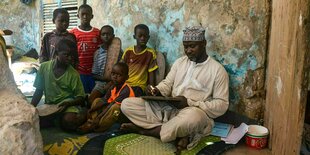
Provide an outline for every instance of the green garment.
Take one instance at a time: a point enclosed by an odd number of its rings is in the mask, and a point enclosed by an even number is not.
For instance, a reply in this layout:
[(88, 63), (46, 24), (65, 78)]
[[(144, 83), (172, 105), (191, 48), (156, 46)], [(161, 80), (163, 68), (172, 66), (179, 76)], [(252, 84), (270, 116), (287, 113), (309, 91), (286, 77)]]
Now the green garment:
[(38, 89), (42, 89), (44, 91), (45, 99), (45, 103), (50, 104), (57, 104), (68, 98), (84, 97), (86, 95), (85, 94), (82, 83), (80, 79), (79, 73), (70, 65), (67, 69), (65, 73), (58, 78), (55, 77), (53, 71), (53, 67), (55, 63), (55, 60), (53, 60), (42, 63), (37, 73), (37, 75), (34, 82), (34, 86)]

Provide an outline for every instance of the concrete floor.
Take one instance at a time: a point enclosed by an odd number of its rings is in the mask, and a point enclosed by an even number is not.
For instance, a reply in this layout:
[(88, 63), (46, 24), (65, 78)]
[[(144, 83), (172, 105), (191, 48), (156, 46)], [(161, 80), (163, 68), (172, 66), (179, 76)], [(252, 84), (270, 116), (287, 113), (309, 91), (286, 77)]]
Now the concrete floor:
[(271, 150), (267, 149), (269, 148), (263, 148), (265, 149), (258, 150), (248, 147), (244, 144), (241, 144), (239, 145), (234, 148), (229, 150), (222, 155), (271, 155)]

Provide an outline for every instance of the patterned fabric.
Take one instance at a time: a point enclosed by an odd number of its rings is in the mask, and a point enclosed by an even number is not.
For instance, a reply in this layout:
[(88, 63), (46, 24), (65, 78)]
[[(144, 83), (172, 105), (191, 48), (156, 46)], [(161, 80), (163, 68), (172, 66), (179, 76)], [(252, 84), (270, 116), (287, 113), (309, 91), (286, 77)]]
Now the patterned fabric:
[(140, 53), (136, 53), (134, 49), (134, 46), (133, 46), (126, 49), (122, 57), (122, 59), (129, 67), (129, 78), (126, 83), (133, 87), (138, 86), (142, 88), (144, 90), (146, 87), (148, 83), (148, 73), (153, 71), (157, 69), (158, 67), (156, 61), (156, 53), (154, 49), (150, 48), (147, 47), (145, 50)]
[(187, 29), (183, 30), (184, 34), (183, 37), (183, 41), (201, 41), (205, 40), (205, 31), (203, 27), (199, 26), (195, 26), (193, 27), (187, 27), (185, 28)]
[(73, 67), (69, 65), (65, 73), (58, 78), (55, 77), (53, 71), (53, 67), (55, 63), (55, 59), (50, 61), (42, 63), (38, 71), (34, 82), (34, 86), (38, 89), (43, 89), (45, 97), (45, 103), (51, 104), (55, 104), (59, 103), (64, 100), (70, 98), (74, 98), (79, 96), (84, 97), (85, 95), (83, 88), (83, 86), (78, 73)]
[[(173, 155), (176, 150), (175, 145), (171, 143), (164, 143), (162, 142), (158, 139), (153, 137), (135, 134), (125, 134), (127, 135), (123, 135), (107, 140), (104, 147), (104, 154), (111, 155), (122, 155), (126, 154), (143, 155)], [(180, 153), (183, 155), (194, 155), (198, 153), (198, 152), (208, 145), (212, 144), (212, 143), (220, 141), (220, 137), (209, 136), (208, 137), (204, 137), (194, 149), (190, 150), (185, 150)]]
[(98, 49), (100, 44), (101, 44), (100, 34), (100, 30), (96, 28), (93, 27), (90, 31), (86, 31), (82, 30), (78, 27), (71, 29), (70, 33), (73, 33), (76, 37), (78, 48), (79, 63), (78, 70), (80, 74), (83, 74), (90, 75), (92, 71), (93, 59), (94, 52)]
[[(52, 30), (54, 31), (45, 34), (42, 40), (41, 47), (41, 49), (39, 59), (40, 63), (45, 62), (51, 60), (55, 58), (55, 45), (59, 40), (63, 39), (67, 39), (71, 41), (76, 43), (76, 37), (72, 34), (67, 31), (62, 33), (57, 33), (56, 30)], [(76, 66), (78, 63), (78, 53), (74, 52), (73, 54), (72, 52), (72, 66)]]
[(92, 70), (92, 74), (93, 74), (101, 76), (103, 75), (105, 66), (107, 59), (107, 50), (106, 50), (101, 47), (95, 52), (94, 56), (94, 60)]
[(63, 131), (59, 128), (46, 128), (41, 130), (40, 129), (43, 140), (44, 148), (43, 146), (43, 151), (45, 155), (76, 155), (78, 152), (86, 142), (90, 139), (99, 135), (101, 134), (89, 133), (91, 134), (82, 135), (82, 136), (75, 133), (68, 133)]

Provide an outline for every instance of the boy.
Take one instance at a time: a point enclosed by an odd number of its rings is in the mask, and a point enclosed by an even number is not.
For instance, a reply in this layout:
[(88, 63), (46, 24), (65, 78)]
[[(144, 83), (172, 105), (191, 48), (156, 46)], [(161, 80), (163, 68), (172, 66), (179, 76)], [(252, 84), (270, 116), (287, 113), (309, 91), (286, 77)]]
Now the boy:
[[(51, 32), (46, 33), (43, 38), (41, 48), (40, 55), (39, 59), (40, 63), (51, 60), (55, 58), (55, 44), (61, 39), (67, 39), (76, 42), (76, 37), (72, 34), (67, 31), (67, 29), (69, 25), (69, 14), (67, 10), (62, 8), (58, 8), (53, 11), (53, 18), (52, 20), (56, 27), (56, 29)], [(72, 53), (72, 61), (71, 65), (75, 68), (77, 67), (78, 63), (78, 54), (76, 50), (73, 51), (76, 51)]]
[(148, 83), (152, 85), (155, 84), (155, 76), (154, 72), (158, 67), (156, 63), (156, 53), (154, 49), (147, 47), (147, 43), (150, 37), (149, 34), (149, 29), (146, 25), (142, 24), (139, 24), (135, 26), (134, 30), (134, 34), (133, 36), (136, 41), (137, 45), (127, 48), (122, 56), (122, 60), (129, 66), (129, 78), (126, 82), (132, 87), (134, 91), (136, 96), (140, 96), (144, 94), (144, 91)]
[(78, 71), (80, 74), (81, 79), (86, 93), (90, 93), (95, 85), (95, 83), (91, 73), (92, 72), (93, 58), (94, 53), (98, 48), (101, 43), (100, 38), (100, 33), (99, 29), (96, 28), (91, 26), (90, 23), (91, 19), (93, 18), (92, 9), (89, 5), (85, 4), (84, 4), (79, 7), (78, 12), (78, 17), (80, 20), (81, 25), (80, 25), (69, 32), (73, 33), (76, 37), (77, 41), (78, 51), (79, 62)]
[(105, 25), (101, 28), (100, 32), (100, 36), (102, 41), (102, 43), (100, 47), (94, 54), (94, 60), (92, 70), (93, 77), (95, 81), (96, 84), (94, 88), (88, 98), (88, 102), (91, 103), (97, 98), (99, 98), (103, 97), (109, 87), (108, 83), (111, 81), (111, 74), (112, 66), (121, 59), (122, 54), (121, 45), (121, 40), (114, 35), (114, 28), (109, 25)]
[(125, 82), (128, 78), (128, 67), (124, 62), (119, 62), (113, 66), (111, 74), (111, 81), (113, 84), (113, 86), (103, 98), (97, 98), (94, 102), (91, 107), (88, 111), (88, 119), (86, 123), (79, 127), (79, 130), (83, 132), (89, 132), (93, 131), (98, 132), (103, 132), (110, 128), (113, 124), (119, 120), (121, 116), (120, 106), (123, 99), (130, 97), (134, 97), (135, 95), (131, 87)]
[[(45, 104), (53, 105), (58, 104), (65, 111), (60, 119), (60, 123), (61, 127), (65, 130), (75, 130), (84, 121), (85, 117), (81, 115), (81, 108), (77, 106), (84, 104), (84, 98), (85, 94), (83, 88), (78, 72), (70, 65), (72, 51), (76, 52), (76, 43), (71, 41), (67, 39), (62, 39), (56, 43), (55, 50), (55, 54), (56, 56), (54, 60), (49, 61), (42, 63), (37, 73), (34, 84), (36, 88), (34, 95), (31, 102), (32, 105), (37, 106), (44, 92), (45, 98)], [(53, 121), (57, 117), (53, 117), (46, 120), (40, 118), (40, 124), (42, 125)]]

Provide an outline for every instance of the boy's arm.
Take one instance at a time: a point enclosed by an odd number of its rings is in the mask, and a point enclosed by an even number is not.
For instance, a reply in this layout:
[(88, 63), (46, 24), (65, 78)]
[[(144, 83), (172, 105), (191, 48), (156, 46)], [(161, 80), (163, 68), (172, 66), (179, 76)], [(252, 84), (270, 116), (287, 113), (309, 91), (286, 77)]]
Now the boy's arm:
[[(73, 66), (76, 70), (78, 67), (79, 62), (78, 53), (78, 48), (77, 45), (75, 51), (77, 52), (73, 52), (72, 55), (73, 62)], [(77, 44), (77, 42), (76, 38), (74, 34), (70, 33), (72, 37), (74, 42)]]
[(33, 97), (31, 101), (31, 104), (36, 107), (39, 102), (41, 99), (43, 95), (43, 89), (39, 89), (37, 88), (34, 93)]
[(45, 35), (44, 36), (41, 42), (41, 46), (39, 58), (39, 62), (41, 63), (47, 61), (48, 61), (48, 40), (50, 33), (48, 33)]
[(96, 105), (92, 106), (90, 110), (88, 111), (91, 112), (96, 111), (103, 107), (104, 106), (108, 104), (106, 99), (104, 98), (103, 97), (102, 101), (97, 103)]
[(148, 84), (151, 85), (155, 85), (155, 72), (158, 68), (157, 62), (156, 59), (156, 53), (152, 48), (151, 52), (152, 54), (152, 58), (150, 62), (149, 61), (148, 70)]
[(67, 101), (65, 101), (60, 104), (59, 105), (59, 106), (70, 107), (68, 106), (83, 105), (84, 103), (84, 97), (80, 96), (76, 97), (75, 99)]
[(151, 71), (153, 72), (148, 72), (148, 84), (151, 85), (155, 85), (155, 71)]

